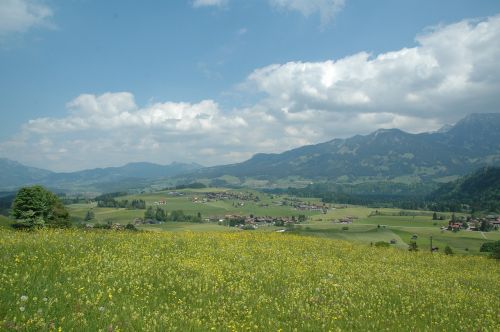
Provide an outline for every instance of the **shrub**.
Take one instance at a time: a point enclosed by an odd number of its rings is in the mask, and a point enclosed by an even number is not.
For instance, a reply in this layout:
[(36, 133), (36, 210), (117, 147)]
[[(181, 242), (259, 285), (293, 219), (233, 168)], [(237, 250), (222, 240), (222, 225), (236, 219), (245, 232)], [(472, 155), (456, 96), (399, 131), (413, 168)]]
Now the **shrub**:
[(342, 229), (344, 231), (346, 231), (350, 228), (347, 226), (343, 226)]
[(491, 252), (490, 257), (496, 259), (500, 259), (500, 246), (496, 246), (498, 247), (495, 247), (493, 251)]
[(245, 225), (240, 229), (245, 230), (255, 230), (255, 227), (252, 225)]
[(131, 223), (130, 223), (128, 223), (125, 227), (126, 230), (137, 231), (139, 230), (135, 227), (135, 225)]
[(418, 251), (418, 247), (416, 242), (415, 241), (411, 241), (409, 244), (409, 246), (408, 250), (411, 251)]
[(111, 229), (111, 224), (105, 224), (95, 223), (93, 226), (94, 229)]
[(448, 245), (447, 245), (444, 250), (444, 253), (447, 255), (452, 255), (453, 253), (453, 252), (452, 248)]
[(493, 242), (487, 242), (483, 243), (481, 247), (480, 248), (480, 252), (493, 252), (496, 248), (500, 248), (500, 241), (497, 241)]
[(390, 247), (390, 244), (387, 242), (383, 241), (379, 241), (375, 243), (375, 246), (378, 247)]

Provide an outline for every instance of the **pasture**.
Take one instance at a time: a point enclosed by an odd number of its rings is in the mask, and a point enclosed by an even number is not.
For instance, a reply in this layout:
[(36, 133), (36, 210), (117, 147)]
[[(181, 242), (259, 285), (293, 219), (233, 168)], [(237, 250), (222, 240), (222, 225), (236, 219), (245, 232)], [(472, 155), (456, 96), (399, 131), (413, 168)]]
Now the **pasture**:
[[(166, 211), (182, 210), (189, 215), (196, 215), (199, 211), (204, 219), (215, 216), (221, 218), (229, 214), (238, 215), (273, 216), (297, 216), (302, 213), (308, 217), (307, 221), (296, 226), (291, 231), (297, 235), (321, 237), (371, 245), (379, 241), (388, 242), (392, 240), (396, 242), (393, 247), (405, 249), (416, 234), (416, 243), (420, 250), (430, 251), (430, 237), (432, 236), (433, 247), (438, 247), (440, 252), (448, 245), (457, 254), (480, 254), (479, 249), (484, 242), (500, 240), (500, 232), (494, 231), (486, 233), (466, 231), (453, 232), (440, 230), (442, 226), (446, 226), (451, 215), (447, 213), (442, 213), (446, 220), (432, 220), (432, 211), (415, 211), (383, 208), (379, 209), (357, 206), (328, 204), (329, 210), (326, 214), (316, 211), (300, 211), (288, 205), (277, 205), (277, 203), (286, 199), (297, 199), (294, 197), (271, 195), (252, 190), (231, 190), (219, 188), (177, 190), (175, 195), (170, 191), (133, 195), (115, 198), (119, 200), (126, 199), (130, 201), (134, 199), (144, 199), (149, 207), (159, 201), (167, 202), (162, 206)], [(144, 210), (132, 210), (121, 208), (99, 208), (94, 204), (69, 204), (70, 213), (78, 218), (83, 219), (87, 211), (92, 210), (95, 214), (95, 222), (104, 223), (108, 222), (126, 224), (144, 216)], [(140, 225), (139, 229), (157, 231), (168, 231), (221, 232), (236, 231), (235, 228), (224, 227), (212, 222), (202, 224), (178, 222), (168, 222), (157, 225)], [(259, 198), (258, 202), (233, 199), (202, 202), (202, 199), (207, 192), (226, 192), (251, 194)], [(352, 224), (344, 225), (332, 222), (345, 217), (354, 217)], [(284, 227), (261, 227), (256, 232), (274, 232)], [(299, 198), (302, 202), (321, 203), (317, 198)], [(243, 206), (237, 205), (242, 202)]]

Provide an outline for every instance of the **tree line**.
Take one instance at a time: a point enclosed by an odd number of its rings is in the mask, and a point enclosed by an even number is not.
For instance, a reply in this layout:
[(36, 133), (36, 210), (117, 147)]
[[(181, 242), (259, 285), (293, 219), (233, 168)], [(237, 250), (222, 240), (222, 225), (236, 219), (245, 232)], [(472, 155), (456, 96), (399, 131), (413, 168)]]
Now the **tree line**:
[(101, 200), (97, 200), (97, 206), (99, 207), (116, 208), (139, 209), (146, 209), (146, 202), (143, 200), (139, 199), (135, 199), (130, 201), (125, 199), (126, 200), (116, 200), (113, 198), (106, 197), (108, 198)]
[(200, 212), (197, 213), (197, 215), (189, 215), (185, 214), (183, 210), (174, 210), (169, 213), (165, 210), (159, 206), (155, 207), (149, 206), (144, 213), (144, 220), (146, 221), (150, 220), (158, 222), (165, 222), (169, 221), (176, 222), (191, 222), (202, 223), (202, 217)]

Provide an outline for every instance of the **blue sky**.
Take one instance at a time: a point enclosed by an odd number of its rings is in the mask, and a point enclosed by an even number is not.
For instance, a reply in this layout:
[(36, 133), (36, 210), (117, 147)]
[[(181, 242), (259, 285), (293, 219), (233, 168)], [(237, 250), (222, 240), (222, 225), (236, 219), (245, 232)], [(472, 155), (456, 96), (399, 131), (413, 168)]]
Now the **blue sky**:
[(494, 59), (500, 59), (499, 0), (388, 1), (334, 0), (178, 0), (174, 1), (88, 0), (0, 0), (0, 120), (0, 155), (35, 166), (63, 171), (124, 164), (135, 160), (168, 163), (173, 161), (196, 162), (209, 165), (241, 161), (258, 152), (279, 152), (293, 147), (369, 132), (382, 127), (397, 127), (413, 132), (434, 130), (447, 123), (453, 123), (470, 112), (499, 112), (499, 66)]

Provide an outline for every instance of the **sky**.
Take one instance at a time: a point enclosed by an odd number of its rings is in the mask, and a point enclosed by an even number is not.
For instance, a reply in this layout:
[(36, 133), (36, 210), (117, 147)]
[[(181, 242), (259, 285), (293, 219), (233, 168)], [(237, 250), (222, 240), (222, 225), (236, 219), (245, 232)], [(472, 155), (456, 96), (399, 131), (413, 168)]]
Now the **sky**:
[(397, 128), (414, 133), (436, 130), (446, 124), (452, 124), (471, 113), (500, 113), (500, 0), (251, 0), (148, 0), (0, 0), (0, 157), (16, 160), (28, 165), (55, 171), (71, 171), (145, 161), (166, 164), (173, 162), (196, 162), (206, 166), (244, 161), (256, 153), (276, 153), (304, 145), (369, 133), (380, 128)]

